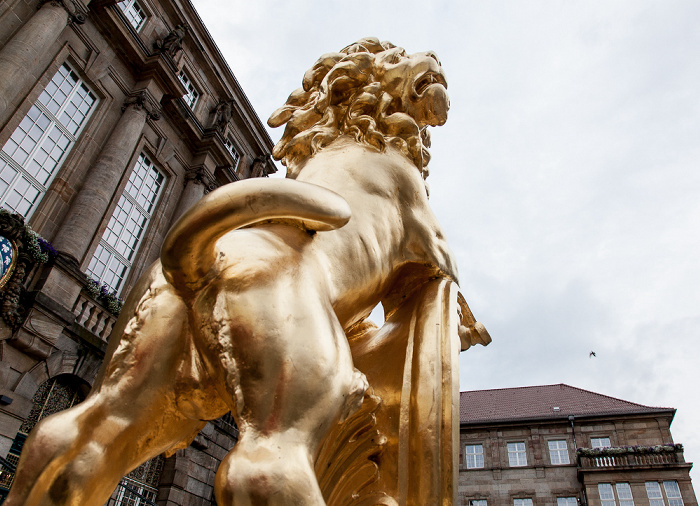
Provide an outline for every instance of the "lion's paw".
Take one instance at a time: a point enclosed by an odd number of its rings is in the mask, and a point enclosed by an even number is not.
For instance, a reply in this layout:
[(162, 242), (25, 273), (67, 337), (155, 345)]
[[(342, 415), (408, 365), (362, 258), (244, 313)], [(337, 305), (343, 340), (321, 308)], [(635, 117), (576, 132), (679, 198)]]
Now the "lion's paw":
[(369, 387), (369, 385), (366, 377), (363, 373), (356, 369), (354, 369), (350, 386), (349, 392), (345, 400), (345, 404), (339, 421), (341, 423), (358, 410), (362, 404), (365, 393)]

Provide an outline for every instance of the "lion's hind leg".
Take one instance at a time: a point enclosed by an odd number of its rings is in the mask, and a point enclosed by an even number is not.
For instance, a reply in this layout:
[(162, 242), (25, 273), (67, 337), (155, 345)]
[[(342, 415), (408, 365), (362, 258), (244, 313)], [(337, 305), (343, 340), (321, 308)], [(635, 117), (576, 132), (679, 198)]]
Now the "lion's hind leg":
[[(9, 506), (90, 505), (104, 504), (122, 476), (143, 462), (194, 436), (204, 424), (195, 403), (196, 389), (188, 381), (188, 374), (182, 374), (182, 365), (191, 350), (191, 339), (186, 308), (164, 281), (156, 263), (150, 283), (138, 286), (142, 295), (135, 303), (126, 305), (132, 316), (126, 324), (122, 324), (110, 358), (92, 391), (83, 403), (44, 419), (33, 429), (24, 447), (13, 486), (5, 504)], [(209, 402), (219, 410), (210, 412), (212, 419), (226, 412), (226, 406), (214, 399)]]

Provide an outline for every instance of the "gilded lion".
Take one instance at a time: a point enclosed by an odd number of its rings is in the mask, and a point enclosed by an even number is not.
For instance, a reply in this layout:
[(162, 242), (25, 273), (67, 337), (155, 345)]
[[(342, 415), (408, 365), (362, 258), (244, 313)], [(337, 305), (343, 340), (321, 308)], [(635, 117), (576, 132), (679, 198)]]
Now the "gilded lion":
[(269, 120), (271, 126), (287, 125), (273, 155), (288, 167), (287, 180), (244, 180), (219, 189), (206, 196), (177, 222), (164, 241), (161, 257), (133, 288), (114, 330), (103, 368), (90, 395), (82, 404), (41, 421), (27, 441), (7, 505), (104, 504), (121, 477), (149, 458), (187, 446), (207, 421), (232, 411), (240, 428), (240, 441), (222, 462), (216, 477), (217, 504), (325, 505), (314, 471), (314, 463), (324, 434), (359, 408), (368, 385), (364, 375), (354, 367), (345, 333), (358, 328), (380, 301), (389, 315), (419, 278), (457, 278), (456, 264), (429, 204), (426, 185), (429, 139), (427, 127), (445, 123), (449, 106), (445, 77), (439, 59), (431, 52), (409, 55), (401, 48), (369, 37), (320, 59), (304, 75), (303, 84)]

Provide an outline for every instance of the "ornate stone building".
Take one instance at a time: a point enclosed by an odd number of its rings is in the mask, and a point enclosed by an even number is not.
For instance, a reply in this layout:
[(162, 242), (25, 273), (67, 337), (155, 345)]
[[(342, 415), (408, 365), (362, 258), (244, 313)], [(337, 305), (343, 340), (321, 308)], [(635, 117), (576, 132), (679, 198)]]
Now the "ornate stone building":
[(682, 444), (675, 444), (669, 431), (676, 409), (644, 406), (562, 384), (542, 386), (461, 392), (459, 504), (479, 506), (698, 506), (689, 475), (692, 464), (684, 461)]
[[(98, 372), (121, 298), (158, 254), (164, 235), (176, 218), (212, 188), (244, 178), (266, 176), (276, 170), (270, 158), (272, 143), (262, 124), (189, 0), (2, 0), (0, 8), (0, 206), (8, 212), (0, 212), (2, 267), (0, 271), (0, 456), (0, 495), (11, 483), (14, 467), (26, 435), (41, 418), (80, 401), (87, 394)], [(234, 442), (237, 431), (230, 416), (209, 424), (190, 447), (167, 459), (157, 458), (138, 469), (114, 491), (116, 504), (211, 504), (214, 469)]]

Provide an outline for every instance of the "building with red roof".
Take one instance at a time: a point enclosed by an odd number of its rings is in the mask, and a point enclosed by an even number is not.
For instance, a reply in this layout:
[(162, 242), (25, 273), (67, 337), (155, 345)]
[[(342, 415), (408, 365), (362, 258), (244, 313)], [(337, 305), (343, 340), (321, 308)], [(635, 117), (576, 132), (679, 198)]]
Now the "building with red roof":
[(676, 409), (667, 407), (650, 407), (563, 384), (461, 392), (460, 399), (459, 505), (479, 506), (698, 506), (689, 474), (692, 464), (684, 461), (682, 445), (674, 443), (670, 429)]

